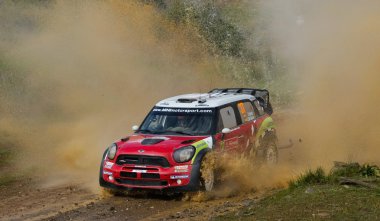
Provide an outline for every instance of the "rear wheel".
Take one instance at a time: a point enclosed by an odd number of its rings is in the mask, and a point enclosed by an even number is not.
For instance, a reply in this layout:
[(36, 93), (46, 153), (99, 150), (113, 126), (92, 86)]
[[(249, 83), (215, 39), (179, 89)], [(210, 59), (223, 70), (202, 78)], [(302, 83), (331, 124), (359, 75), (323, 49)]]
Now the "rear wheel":
[(268, 141), (265, 147), (264, 154), (264, 159), (266, 164), (269, 165), (276, 165), (278, 162), (278, 151), (276, 143), (274, 139), (270, 139), (272, 140)]
[(258, 163), (258, 165), (263, 165), (263, 164), (271, 166), (272, 165), (276, 165), (278, 162), (278, 158), (277, 139), (275, 133), (270, 131), (266, 133), (264, 137), (262, 138), (258, 148), (252, 148), (251, 151), (252, 149), (250, 156), (254, 158), (255, 158)]

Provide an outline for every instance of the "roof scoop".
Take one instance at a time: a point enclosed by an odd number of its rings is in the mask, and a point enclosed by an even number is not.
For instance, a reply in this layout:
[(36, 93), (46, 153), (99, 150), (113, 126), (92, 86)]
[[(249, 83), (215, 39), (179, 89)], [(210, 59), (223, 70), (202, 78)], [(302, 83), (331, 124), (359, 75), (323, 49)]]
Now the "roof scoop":
[(177, 100), (177, 102), (182, 103), (191, 103), (197, 101), (197, 99), (189, 98), (181, 98)]

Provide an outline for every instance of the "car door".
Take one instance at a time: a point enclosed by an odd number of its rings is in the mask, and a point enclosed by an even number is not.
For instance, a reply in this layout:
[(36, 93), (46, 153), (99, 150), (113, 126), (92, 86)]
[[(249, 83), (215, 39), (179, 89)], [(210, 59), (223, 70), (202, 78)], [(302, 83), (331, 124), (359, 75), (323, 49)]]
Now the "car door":
[(242, 100), (237, 103), (237, 105), (242, 124), (239, 127), (240, 135), (241, 133), (240, 140), (240, 153), (248, 153), (250, 148), (254, 143), (255, 141), (255, 137), (256, 129), (255, 120), (258, 116), (254, 109), (253, 105), (252, 105), (251, 101), (247, 100)]
[[(225, 152), (238, 152), (240, 148), (240, 141), (239, 139), (241, 138), (239, 123), (238, 113), (237, 112), (235, 107), (234, 109), (234, 104), (230, 104), (223, 107), (219, 108), (218, 113), (218, 122), (216, 138), (219, 151)], [(222, 134), (221, 132), (223, 128), (228, 128), (232, 131), (231, 132), (226, 134)]]

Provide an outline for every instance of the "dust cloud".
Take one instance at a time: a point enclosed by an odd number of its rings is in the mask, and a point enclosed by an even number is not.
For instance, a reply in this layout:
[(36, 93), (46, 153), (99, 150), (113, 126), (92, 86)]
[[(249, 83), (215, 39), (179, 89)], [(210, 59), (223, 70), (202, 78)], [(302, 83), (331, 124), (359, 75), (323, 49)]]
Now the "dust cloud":
[[(179, 27), (167, 21), (151, 6), (132, 1), (89, 1), (54, 1), (40, 7), (5, 1), (0, 2), (0, 48), (3, 53), (3, 59), (20, 69), (19, 76), (25, 86), (12, 95), (1, 94), (0, 99), (0, 129), (15, 138), (23, 151), (19, 161), (34, 173), (44, 174), (50, 182), (87, 181), (90, 186), (96, 186), (97, 172), (101, 154), (109, 143), (130, 133), (131, 125), (138, 124), (156, 101), (175, 94), (207, 90), (212, 87), (223, 86), (225, 82), (215, 82), (218, 71), (211, 58), (207, 54), (203, 41), (186, 25)], [(321, 1), (273, 0), (269, 1), (257, 1), (260, 7), (258, 13), (267, 18), (268, 30), (271, 36), (273, 54), (284, 60), (289, 70), (289, 81), (294, 81), (298, 91), (295, 104), (278, 131), (281, 137), (301, 138), (302, 142), (295, 147), (293, 159), (268, 176), (265, 172), (253, 184), (251, 180), (237, 184), (237, 188), (264, 187), (279, 185), (297, 169), (323, 165), (327, 167), (335, 160), (379, 163), (380, 145), (380, 86), (380, 14), (380, 3), (373, 1)], [(235, 165), (235, 171), (246, 168)]]
[(191, 27), (179, 27), (165, 20), (152, 6), (133, 1), (55, 1), (39, 6), (25, 4), (9, 1), (1, 2), (0, 9), (2, 13), (0, 46), (5, 59), (19, 70), (24, 88), (18, 98), (1, 96), (2, 106), (6, 106), (0, 119), (1, 129), (18, 141), (21, 151), (19, 162), (35, 175), (41, 174), (48, 179), (45, 185), (52, 185), (64, 182), (85, 181), (91, 186), (97, 186), (98, 169), (103, 151), (113, 141), (129, 134), (132, 125), (139, 124), (155, 102), (166, 97), (182, 93), (207, 91), (212, 86), (218, 86), (214, 76), (216, 72), (212, 62), (205, 52), (200, 37), (192, 33)]
[(279, 133), (284, 137), (300, 138), (300, 142), (295, 149), (294, 164), (305, 167), (313, 167), (321, 165), (327, 167), (332, 167), (332, 161), (353, 161), (379, 163), (380, 147), (380, 118), (378, 114), (380, 110), (380, 74), (380, 17), (379, 13), (380, 3), (376, 1), (298, 1), (261, 1), (261, 12), (272, 15), (269, 28), (273, 39), (273, 51), (286, 62), (290, 70), (289, 81), (295, 81), (297, 86), (297, 104), (291, 108), (291, 119), (286, 120), (286, 125), (281, 125)]
[(252, 158), (241, 158), (237, 161), (229, 157), (223, 160), (223, 166), (222, 164), (223, 171), (220, 185), (215, 192), (215, 197), (227, 197), (257, 191), (265, 191), (278, 188), (283, 188), (287, 186), (289, 181), (297, 175), (292, 167), (284, 163), (277, 165), (266, 165), (262, 163), (255, 162)]
[(288, 181), (295, 178), (301, 173), (309, 169), (321, 166), (328, 170), (333, 166), (333, 161), (357, 161), (361, 163), (380, 163), (380, 118), (378, 114), (380, 110), (380, 25), (380, 3), (375, 1), (358, 2), (353, 0), (343, 1), (266, 0), (253, 2), (253, 7), (258, 7), (259, 18), (257, 22), (264, 22), (270, 37), (272, 54), (283, 61), (289, 73), (285, 73), (288, 79), (282, 82), (284, 89), (293, 84), (295, 102), (287, 109), (276, 108), (274, 117), (278, 125), (279, 146), (287, 144), (290, 137), (295, 144), (292, 148), (279, 151), (280, 164), (272, 168), (255, 168), (248, 162), (243, 161), (226, 164), (228, 172), (225, 176), (227, 182), (221, 194), (230, 194), (237, 191), (246, 192), (251, 188), (262, 189), (286, 186)]
[(279, 146), (287, 144), (290, 137), (295, 145), (289, 149), (279, 150), (280, 163), (274, 167), (256, 167), (244, 160), (224, 164), (227, 172), (224, 176), (225, 181), (216, 196), (228, 196), (232, 194), (287, 186), (288, 181), (295, 178), (307, 170), (321, 166), (328, 170), (333, 166), (333, 161), (342, 161), (380, 164), (380, 118), (378, 114), (380, 110), (380, 25), (380, 3), (373, 1), (358, 2), (353, 0), (345, 1), (333, 1), (273, 0), (271, 1), (255, 1), (254, 6), (259, 6), (259, 22), (264, 21), (271, 40), (271, 49), (274, 55), (279, 57), (287, 67), (287, 80), (282, 82), (285, 88), (292, 84), (295, 98), (291, 106), (285, 109), (275, 107), (274, 117), (278, 126)]

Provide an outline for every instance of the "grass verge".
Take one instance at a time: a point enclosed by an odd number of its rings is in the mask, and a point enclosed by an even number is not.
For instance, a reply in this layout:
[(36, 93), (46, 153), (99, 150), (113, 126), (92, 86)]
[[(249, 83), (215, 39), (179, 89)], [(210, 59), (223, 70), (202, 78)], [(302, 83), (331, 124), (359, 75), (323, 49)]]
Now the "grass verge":
[(283, 190), (273, 195), (262, 200), (256, 204), (246, 207), (239, 211), (222, 216), (214, 218), (213, 221), (236, 220), (280, 220), (284, 221), (289, 220), (374, 220), (380, 220), (380, 192), (376, 190), (368, 189), (360, 187), (348, 187), (331, 184), (324, 184), (322, 185), (311, 185), (298, 188), (291, 190)]
[(310, 170), (300, 176), (296, 179), (289, 182), (289, 188), (277, 192), (255, 203), (248, 205), (237, 211), (224, 215), (213, 218), (214, 221), (235, 220), (339, 220), (380, 220), (380, 193), (379, 188), (371, 188), (359, 185), (345, 185), (341, 181), (341, 177), (348, 177), (354, 180), (367, 180), (373, 186), (379, 186), (379, 167), (372, 165), (362, 165), (349, 163), (334, 167), (328, 174), (321, 168), (314, 170)]

